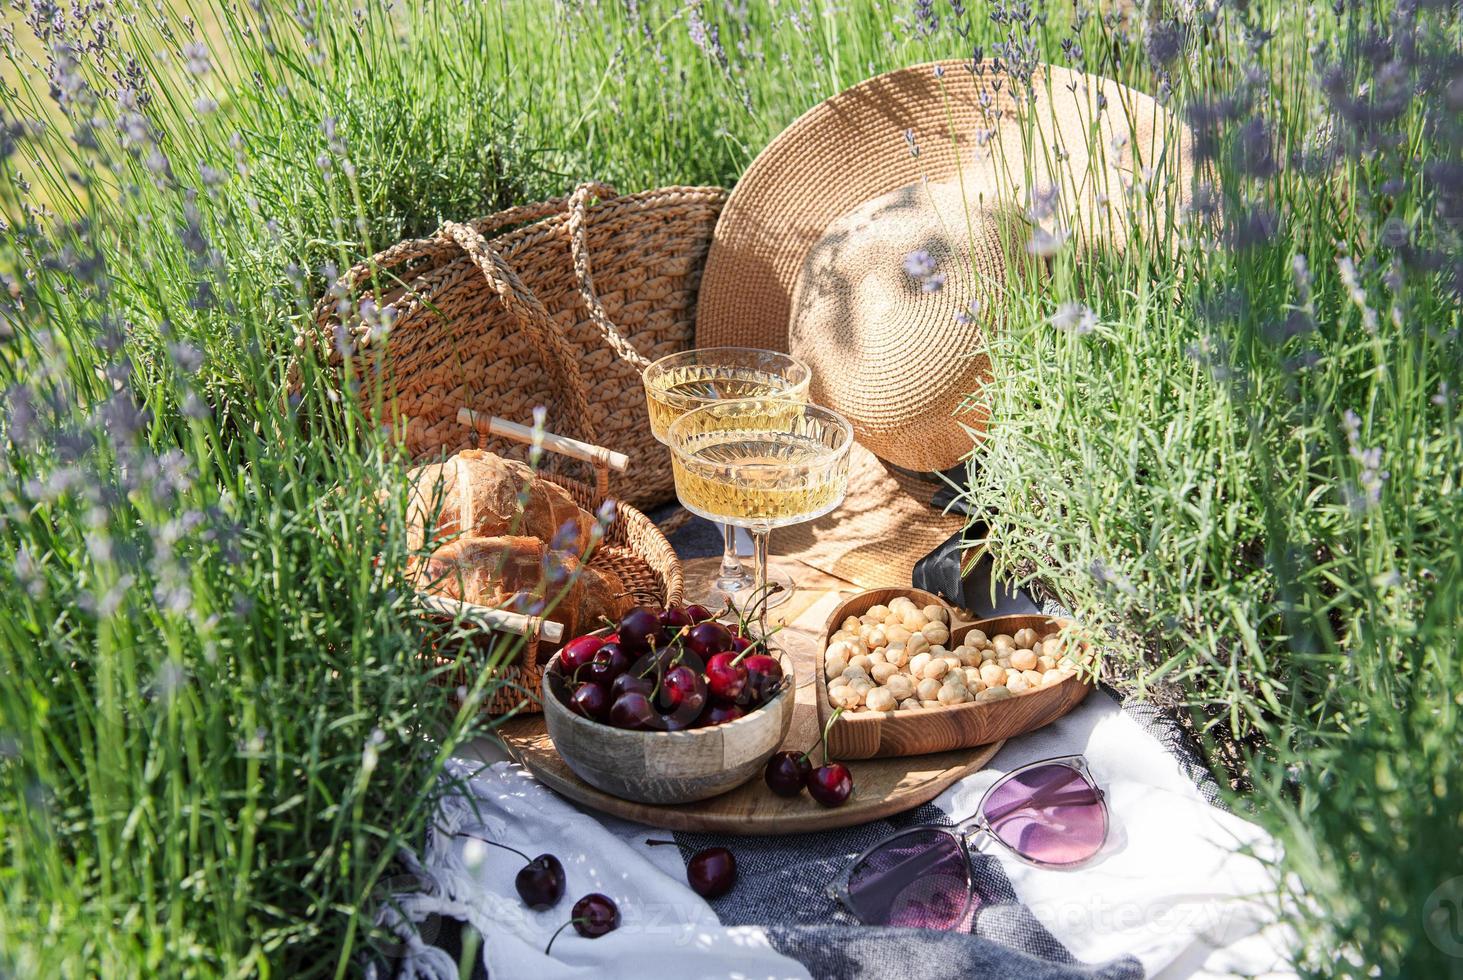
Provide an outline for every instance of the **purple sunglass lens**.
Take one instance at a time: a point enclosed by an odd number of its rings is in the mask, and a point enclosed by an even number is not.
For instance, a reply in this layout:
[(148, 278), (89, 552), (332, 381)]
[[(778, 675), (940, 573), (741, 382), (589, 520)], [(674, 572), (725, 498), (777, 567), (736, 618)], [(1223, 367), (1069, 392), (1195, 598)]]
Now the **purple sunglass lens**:
[(932, 829), (920, 829), (896, 836), (867, 855), (852, 870), (847, 888), (850, 906), (863, 924), (948, 930), (961, 922), (971, 901), (969, 869), (964, 850), (952, 834)]
[(992, 833), (1019, 854), (1035, 862), (1050, 865), (1073, 865), (1089, 860), (1102, 847), (1107, 835), (1107, 816), (1101, 793), (1077, 768), (1061, 763), (1050, 763), (1017, 773), (995, 787), (985, 801), (982, 813)]

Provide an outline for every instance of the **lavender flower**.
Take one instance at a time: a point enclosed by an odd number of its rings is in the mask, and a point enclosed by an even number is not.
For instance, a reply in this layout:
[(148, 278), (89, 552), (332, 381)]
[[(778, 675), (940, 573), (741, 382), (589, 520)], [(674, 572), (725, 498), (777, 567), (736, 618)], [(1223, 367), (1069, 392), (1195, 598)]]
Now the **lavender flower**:
[(1026, 251), (1030, 254), (1039, 258), (1050, 258), (1059, 253), (1069, 238), (1069, 233), (1063, 229), (1049, 231), (1042, 227), (1038, 226), (1033, 229), (1031, 237), (1026, 246)]
[(1146, 39), (1146, 50), (1151, 63), (1156, 67), (1162, 67), (1175, 60), (1182, 53), (1184, 42), (1184, 34), (1180, 25), (1172, 21), (1164, 21), (1153, 26), (1148, 32)]
[(1069, 301), (1060, 305), (1055, 313), (1048, 319), (1048, 323), (1058, 331), (1079, 336), (1089, 334), (1094, 330), (1098, 322), (1095, 312), (1083, 304)]
[(183, 50), (186, 70), (194, 76), (201, 76), (210, 72), (212, 67), (210, 56), (207, 46), (201, 42), (195, 41), (186, 45)]
[(1027, 219), (1037, 224), (1054, 215), (1060, 200), (1060, 187), (1054, 183), (1047, 185), (1037, 185), (1028, 189), (1028, 205), (1026, 213)]
[(1248, 176), (1263, 179), (1274, 175), (1276, 167), (1271, 137), (1263, 117), (1255, 117), (1247, 122), (1240, 128), (1235, 146), (1235, 166), (1238, 171)]
[(914, 32), (917, 37), (926, 38), (933, 36), (939, 29), (939, 17), (934, 8), (933, 0), (914, 0)]
[(1370, 334), (1375, 334), (1378, 324), (1377, 312), (1367, 304), (1367, 290), (1360, 285), (1358, 272), (1354, 261), (1350, 256), (1338, 256), (1336, 262), (1339, 275), (1351, 301), (1362, 314), (1364, 328)]
[(1119, 571), (1110, 567), (1100, 560), (1094, 559), (1089, 565), (1089, 573), (1097, 585), (1104, 589), (1112, 589), (1128, 595), (1136, 595), (1136, 590), (1128, 578)]
[(935, 273), (937, 265), (936, 261), (926, 249), (918, 249), (905, 255), (903, 262), (903, 268), (906, 275), (916, 279), (923, 279)]
[(1359, 513), (1377, 506), (1380, 502), (1382, 488), (1390, 473), (1381, 469), (1382, 453), (1380, 447), (1363, 447), (1361, 440), (1361, 419), (1353, 410), (1347, 409), (1343, 415), (1342, 424), (1348, 446), (1348, 455), (1357, 464), (1359, 471), (1355, 484), (1343, 489), (1344, 497), (1353, 510)]

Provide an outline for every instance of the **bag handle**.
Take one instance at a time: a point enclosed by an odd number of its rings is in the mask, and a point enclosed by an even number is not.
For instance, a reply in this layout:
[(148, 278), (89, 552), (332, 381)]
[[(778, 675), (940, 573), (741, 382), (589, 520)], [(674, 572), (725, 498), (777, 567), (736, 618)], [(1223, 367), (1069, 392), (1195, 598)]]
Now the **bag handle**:
[(458, 245), (481, 271), (509, 314), (529, 336), (541, 360), (552, 374), (567, 400), (571, 424), (582, 438), (593, 442), (595, 434), (583, 379), (576, 358), (539, 299), (481, 234), (470, 225), (446, 221), (438, 234)]
[[(336, 301), (340, 296), (358, 293), (377, 276), (390, 273), (395, 269), (418, 259), (431, 257), (440, 250), (444, 258), (452, 242), (439, 233), (432, 238), (403, 240), (368, 259), (358, 263), (341, 275), (329, 290), (318, 299), (312, 311), (312, 317), (317, 324), (336, 313)], [(512, 206), (471, 222), (470, 227), (481, 235), (490, 236), (501, 230), (566, 212), (571, 206), (571, 196), (563, 196), (529, 204)], [(603, 197), (616, 197), (616, 192), (606, 184), (587, 183), (579, 186), (574, 193), (587, 192)], [(571, 241), (571, 249), (577, 247)]]
[(602, 337), (621, 358), (636, 366), (641, 373), (652, 363), (636, 350), (613, 323), (605, 312), (594, 289), (587, 239), (588, 199), (592, 197), (616, 196), (613, 189), (598, 183), (585, 183), (578, 186), (569, 199), (568, 218), (571, 257), (581, 298), (590, 317)]

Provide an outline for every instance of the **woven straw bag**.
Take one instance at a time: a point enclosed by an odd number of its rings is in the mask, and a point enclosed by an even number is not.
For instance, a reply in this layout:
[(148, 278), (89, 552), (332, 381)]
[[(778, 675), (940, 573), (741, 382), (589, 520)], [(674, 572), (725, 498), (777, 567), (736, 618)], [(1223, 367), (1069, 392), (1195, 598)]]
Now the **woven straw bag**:
[[(683, 602), (682, 570), (677, 556), (659, 528), (638, 510), (616, 499), (614, 518), (590, 559), (589, 566), (614, 573), (639, 603), (663, 607)], [(539, 712), (538, 696), (543, 667), (560, 645), (541, 638), (542, 620), (424, 595), (424, 606), (448, 619), (459, 615), (482, 628), (489, 645), (502, 639), (505, 632), (522, 632), (524, 647), (513, 660), (497, 669), (503, 683), (484, 704), (482, 710), (489, 715)], [(539, 474), (566, 489), (579, 507), (595, 514), (609, 497), (611, 454), (600, 447), (583, 445), (551, 436), (544, 441), (544, 450), (582, 460), (593, 466), (592, 483), (584, 483), (542, 465)], [(441, 670), (457, 661), (451, 652), (434, 649), (428, 655), (435, 682), (453, 689), (473, 684), (470, 666)], [(467, 424), (474, 433), (493, 433), (518, 443), (532, 437), (526, 429), (474, 415)]]
[[(640, 373), (650, 361), (691, 345), (701, 270), (726, 192), (715, 187), (671, 187), (622, 196), (603, 184), (583, 184), (571, 196), (513, 208), (464, 224), (448, 222), (431, 238), (404, 241), (350, 269), (315, 307), (319, 339), (336, 338), (343, 314), (364, 404), (381, 380), (392, 417), (408, 417), (407, 450), (419, 459), (479, 446), (507, 456), (514, 447), (494, 439), (481, 440), (456, 418), (459, 407), (525, 424), (536, 406), (547, 407), (549, 429), (630, 455), (630, 470), (610, 477), (610, 494), (643, 508), (673, 497), (668, 451), (651, 436)], [(391, 310), (385, 357), (372, 356), (373, 325), (359, 315), (363, 299)], [(341, 364), (343, 343), (326, 343), (332, 363)]]

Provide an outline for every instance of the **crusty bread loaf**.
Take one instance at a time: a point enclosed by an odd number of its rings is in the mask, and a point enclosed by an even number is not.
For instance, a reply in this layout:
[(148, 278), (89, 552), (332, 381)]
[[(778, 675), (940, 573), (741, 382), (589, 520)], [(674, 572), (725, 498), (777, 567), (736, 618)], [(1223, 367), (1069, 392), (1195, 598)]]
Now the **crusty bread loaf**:
[(437, 549), (419, 568), (418, 588), (451, 598), (529, 614), (540, 614), (540, 601), (558, 598), (546, 618), (564, 624), (568, 638), (598, 628), (604, 619), (616, 621), (635, 604), (618, 577), (609, 571), (582, 565), (572, 553), (548, 551), (541, 539), (523, 536), (462, 537)]
[(579, 508), (566, 489), (536, 475), (527, 465), (483, 451), (466, 449), (441, 463), (420, 467), (408, 473), (411, 490), (408, 518), (411, 535), (408, 544), (413, 551), (419, 551), (429, 539), (455, 536), (492, 537), (515, 535), (537, 538), (566, 551), (582, 555), (589, 544), (594, 518)]

